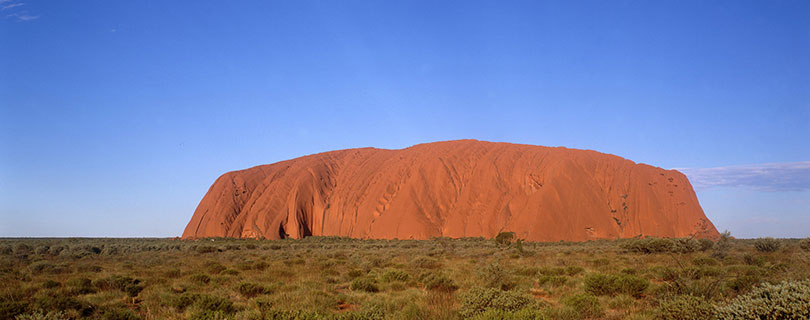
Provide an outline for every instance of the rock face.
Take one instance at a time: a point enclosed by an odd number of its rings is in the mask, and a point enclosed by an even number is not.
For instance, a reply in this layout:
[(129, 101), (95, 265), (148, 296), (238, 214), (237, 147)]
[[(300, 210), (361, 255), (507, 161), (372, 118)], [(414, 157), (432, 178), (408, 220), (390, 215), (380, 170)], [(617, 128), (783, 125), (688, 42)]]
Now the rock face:
[(311, 235), (394, 239), (428, 239), (434, 237), (493, 237), (502, 231), (513, 231), (521, 238), (532, 241), (582, 240), (644, 236), (671, 237), (718, 237), (718, 232), (704, 214), (686, 176), (679, 172), (636, 163), (616, 156), (585, 150), (462, 140), (422, 144), (399, 150), (367, 148), (333, 151), (227, 173), (218, 178), (201, 201), (183, 234), (182, 238), (229, 237), (300, 238)]

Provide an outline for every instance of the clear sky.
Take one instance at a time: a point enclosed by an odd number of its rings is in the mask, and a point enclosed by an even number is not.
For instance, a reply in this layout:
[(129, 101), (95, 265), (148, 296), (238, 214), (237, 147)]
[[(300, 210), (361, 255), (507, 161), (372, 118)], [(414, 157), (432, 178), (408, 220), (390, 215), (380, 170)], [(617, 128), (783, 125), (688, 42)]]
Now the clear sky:
[(810, 237), (810, 87), (810, 1), (148, 1), (66, 1), (0, 0), (0, 236), (178, 236), (213, 180), (224, 172), (330, 150), (357, 147), (403, 148), (418, 143), (465, 138), (596, 150), (665, 168), (682, 168), (692, 179), (707, 215), (718, 227), (741, 237)]

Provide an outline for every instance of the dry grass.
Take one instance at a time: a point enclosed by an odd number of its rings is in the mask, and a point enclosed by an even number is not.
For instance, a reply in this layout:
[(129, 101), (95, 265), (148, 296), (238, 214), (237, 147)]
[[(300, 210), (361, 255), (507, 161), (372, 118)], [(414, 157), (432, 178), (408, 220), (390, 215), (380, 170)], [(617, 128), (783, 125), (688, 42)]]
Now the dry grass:
[[(57, 319), (317, 319), (334, 318), (357, 319), (461, 319), (461, 314), (480, 318), (545, 319), (643, 319), (663, 317), (659, 305), (688, 307), (692, 302), (679, 297), (699, 297), (700, 306), (720, 305), (765, 283), (810, 278), (810, 253), (800, 247), (800, 240), (779, 239), (776, 252), (757, 250), (757, 240), (727, 240), (731, 244), (720, 253), (711, 248), (660, 250), (661, 242), (648, 254), (631, 240), (607, 241), (503, 244), (487, 239), (383, 240), (358, 240), (328, 237), (312, 237), (301, 240), (258, 240), (208, 239), (192, 241), (157, 239), (0, 239), (0, 319)], [(492, 297), (469, 297), (469, 292), (488, 292)], [(492, 290), (509, 291), (502, 295), (494, 294)], [(483, 300), (487, 305), (474, 305)]]

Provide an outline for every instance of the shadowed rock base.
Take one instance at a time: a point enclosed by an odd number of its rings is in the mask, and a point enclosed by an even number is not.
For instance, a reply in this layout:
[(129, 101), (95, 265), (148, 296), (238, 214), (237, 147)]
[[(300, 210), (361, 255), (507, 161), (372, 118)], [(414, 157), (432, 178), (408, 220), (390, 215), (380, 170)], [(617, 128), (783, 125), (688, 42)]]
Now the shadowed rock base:
[(265, 238), (269, 239), (300, 238), (311, 235), (394, 239), (428, 239), (434, 237), (493, 237), (500, 231), (513, 231), (521, 238), (531, 241), (583, 240), (645, 236), (715, 238), (719, 233), (704, 214), (686, 176), (676, 170), (666, 170), (594, 151), (465, 140), (422, 144), (399, 150), (367, 148), (333, 151), (227, 173), (218, 178), (201, 201), (183, 234), (182, 238), (222, 237)]

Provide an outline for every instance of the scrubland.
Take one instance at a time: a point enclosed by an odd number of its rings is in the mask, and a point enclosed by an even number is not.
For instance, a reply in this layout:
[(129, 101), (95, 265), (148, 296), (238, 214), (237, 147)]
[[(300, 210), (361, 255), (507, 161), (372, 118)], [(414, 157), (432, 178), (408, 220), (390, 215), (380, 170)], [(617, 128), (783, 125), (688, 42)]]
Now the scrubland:
[(810, 239), (733, 239), (726, 234), (717, 241), (689, 239), (636, 239), (542, 243), (517, 241), (507, 232), (494, 239), (364, 240), (330, 237), (310, 237), (300, 240), (261, 240), (213, 239), (188, 240), (150, 239), (0, 239), (0, 319), (499, 319), (808, 319), (810, 312)]

